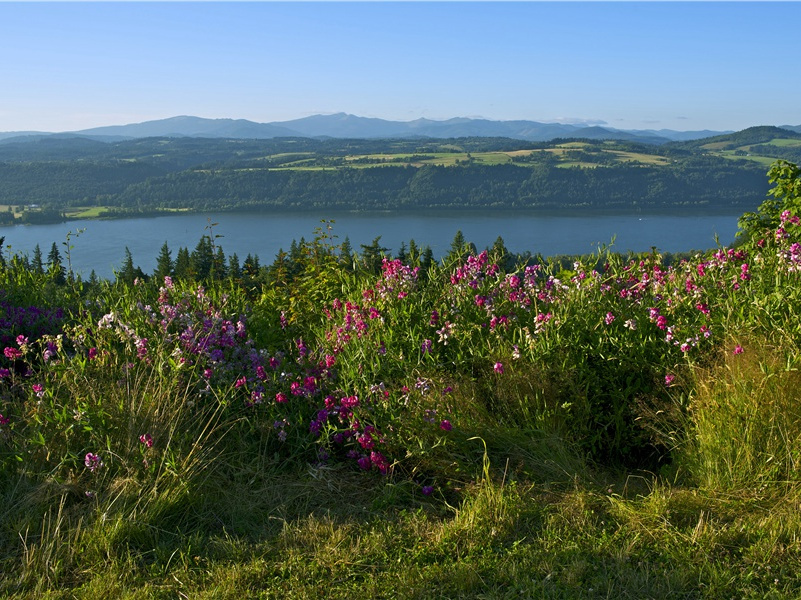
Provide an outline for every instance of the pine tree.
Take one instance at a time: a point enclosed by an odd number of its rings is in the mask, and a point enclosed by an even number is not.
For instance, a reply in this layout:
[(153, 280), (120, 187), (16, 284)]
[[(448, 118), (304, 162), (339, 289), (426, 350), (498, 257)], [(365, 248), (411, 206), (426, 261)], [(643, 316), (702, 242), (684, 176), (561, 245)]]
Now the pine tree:
[(380, 271), (383, 257), (389, 249), (381, 246), (380, 243), (381, 236), (378, 236), (368, 245), (361, 244), (362, 252), (362, 263), (369, 273), (370, 272), (376, 274)]
[(401, 261), (402, 264), (407, 264), (408, 259), (408, 255), (406, 246), (405, 242), (402, 242), (397, 255), (397, 259)]
[(153, 274), (157, 282), (161, 284), (164, 280), (164, 277), (173, 275), (174, 271), (174, 264), (171, 257), (171, 253), (166, 240), (161, 248), (157, 261), (156, 269)]
[(240, 282), (242, 278), (242, 272), (237, 254), (233, 253), (229, 258), (228, 263), (228, 275), (230, 279), (236, 282)]
[(136, 270), (134, 266), (131, 250), (126, 245), (125, 250), (125, 258), (122, 266), (119, 272), (116, 273), (116, 281), (132, 285), (136, 276)]
[(179, 247), (174, 266), (174, 271), (175, 277), (183, 281), (192, 281), (194, 278), (194, 274), (191, 260), (188, 248), (184, 247)]
[(449, 265), (457, 262), (461, 262), (468, 256), (468, 248), (467, 243), (461, 230), (458, 229), (451, 243), (450, 249), (443, 260), (443, 264)]
[(226, 260), (222, 246), (217, 246), (215, 256), (214, 254), (212, 269), (212, 278), (219, 280), (225, 279), (227, 276), (227, 271)]
[(63, 285), (66, 281), (66, 275), (65, 270), (61, 262), (61, 257), (55, 242), (53, 242), (51, 249), (48, 255), (48, 271), (56, 284)]
[(213, 246), (210, 236), (203, 235), (191, 255), (191, 265), (197, 281), (207, 281), (210, 277), (213, 267), (214, 261)]
[(38, 243), (34, 249), (33, 254), (33, 258), (31, 263), (31, 267), (34, 272), (40, 275), (45, 273), (44, 266), (41, 249)]

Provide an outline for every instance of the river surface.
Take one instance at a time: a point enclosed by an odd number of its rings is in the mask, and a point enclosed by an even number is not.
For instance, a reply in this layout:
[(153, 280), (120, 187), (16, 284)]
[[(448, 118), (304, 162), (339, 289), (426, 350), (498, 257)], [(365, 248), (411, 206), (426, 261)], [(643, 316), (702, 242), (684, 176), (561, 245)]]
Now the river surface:
[(3, 254), (21, 253), (30, 256), (38, 243), (45, 261), (53, 243), (57, 244), (66, 266), (66, 241), (70, 231), (71, 261), (74, 271), (87, 277), (93, 269), (99, 277), (110, 278), (122, 265), (126, 247), (130, 249), (135, 264), (148, 273), (154, 269), (160, 248), (166, 240), (175, 260), (179, 247), (187, 247), (191, 252), (213, 222), (212, 231), (227, 256), (236, 253), (241, 263), (248, 254), (258, 255), (262, 265), (271, 264), (279, 249), (288, 250), (293, 240), (313, 239), (322, 219), (335, 220), (332, 232), (340, 243), (347, 236), (354, 250), (359, 251), (379, 236), (381, 245), (395, 252), (412, 237), (420, 248), (429, 244), (437, 259), (447, 253), (458, 229), (479, 249), (491, 246), (500, 235), (510, 251), (546, 255), (591, 253), (605, 244), (620, 252), (649, 250), (654, 247), (663, 252), (683, 252), (716, 247), (715, 235), (723, 246), (734, 240), (740, 213), (681, 216), (667, 214), (551, 213), (500, 211), (401, 213), (263, 213), (186, 214), (171, 216), (114, 220), (87, 220), (48, 225), (20, 225), (0, 227), (0, 237), (5, 236)]

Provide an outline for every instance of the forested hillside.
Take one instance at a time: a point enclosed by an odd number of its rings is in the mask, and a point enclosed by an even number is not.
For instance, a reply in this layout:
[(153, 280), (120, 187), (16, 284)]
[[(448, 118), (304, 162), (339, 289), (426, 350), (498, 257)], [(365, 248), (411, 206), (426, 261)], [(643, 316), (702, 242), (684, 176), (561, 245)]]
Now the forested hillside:
[(314, 210), (325, 209), (370, 210), (404, 210), (434, 208), (523, 208), (621, 210), (700, 209), (753, 210), (768, 191), (763, 171), (774, 158), (796, 158), (801, 151), (801, 134), (773, 127), (758, 127), (725, 136), (655, 146), (623, 141), (597, 140), (555, 140), (545, 143), (498, 138), (348, 140), (342, 139), (280, 138), (263, 140), (184, 138), (150, 138), (112, 142), (75, 136), (32, 136), (0, 141), (0, 202), (5, 222), (59, 219), (94, 206), (93, 216), (122, 216), (172, 210)]

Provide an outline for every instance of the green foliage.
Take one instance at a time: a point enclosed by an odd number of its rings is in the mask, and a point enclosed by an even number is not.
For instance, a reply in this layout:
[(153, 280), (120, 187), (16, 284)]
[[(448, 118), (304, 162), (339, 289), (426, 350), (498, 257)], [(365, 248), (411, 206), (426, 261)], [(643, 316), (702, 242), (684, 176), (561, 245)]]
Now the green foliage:
[(796, 165), (780, 159), (772, 165), (768, 173), (768, 178), (773, 187), (768, 192), (771, 197), (767, 199), (760, 205), (755, 213), (746, 213), (741, 217), (739, 224), (741, 235), (748, 239), (764, 236), (766, 232), (779, 226), (784, 211), (788, 211), (791, 216), (799, 216), (801, 212), (801, 169)]

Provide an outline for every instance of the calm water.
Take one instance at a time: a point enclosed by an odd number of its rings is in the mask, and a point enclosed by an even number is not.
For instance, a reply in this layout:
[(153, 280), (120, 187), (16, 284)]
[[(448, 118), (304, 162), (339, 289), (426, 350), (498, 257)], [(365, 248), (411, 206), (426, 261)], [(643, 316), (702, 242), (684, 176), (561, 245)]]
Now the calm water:
[[(75, 221), (51, 225), (23, 225), (0, 227), (0, 236), (6, 236), (4, 254), (21, 253), (30, 256), (38, 243), (45, 259), (54, 241), (66, 263), (64, 243), (69, 232), (73, 232), (71, 240), (73, 269), (87, 277), (93, 268), (99, 277), (112, 277), (114, 270), (121, 268), (126, 246), (131, 250), (135, 263), (146, 272), (153, 271), (161, 245), (167, 241), (174, 259), (181, 245), (193, 250), (211, 220), (226, 255), (237, 253), (241, 262), (249, 254), (258, 254), (263, 265), (271, 263), (279, 249), (288, 250), (293, 239), (312, 239), (323, 218), (334, 219), (333, 232), (341, 242), (347, 235), (355, 251), (381, 235), (381, 245), (395, 251), (412, 237), (419, 246), (430, 245), (437, 258), (446, 253), (457, 230), (480, 249), (491, 246), (500, 235), (510, 251), (540, 253), (544, 255), (588, 253), (615, 239), (613, 248), (620, 252), (649, 250), (653, 246), (666, 253), (714, 248), (716, 233), (723, 245), (733, 242), (740, 213), (684, 216), (619, 214), (615, 215), (574, 215), (497, 211), (408, 214), (388, 213), (341, 213), (337, 214), (249, 213), (195, 214), (150, 218), (101, 221)], [(73, 235), (80, 229), (85, 229), (77, 238)]]

